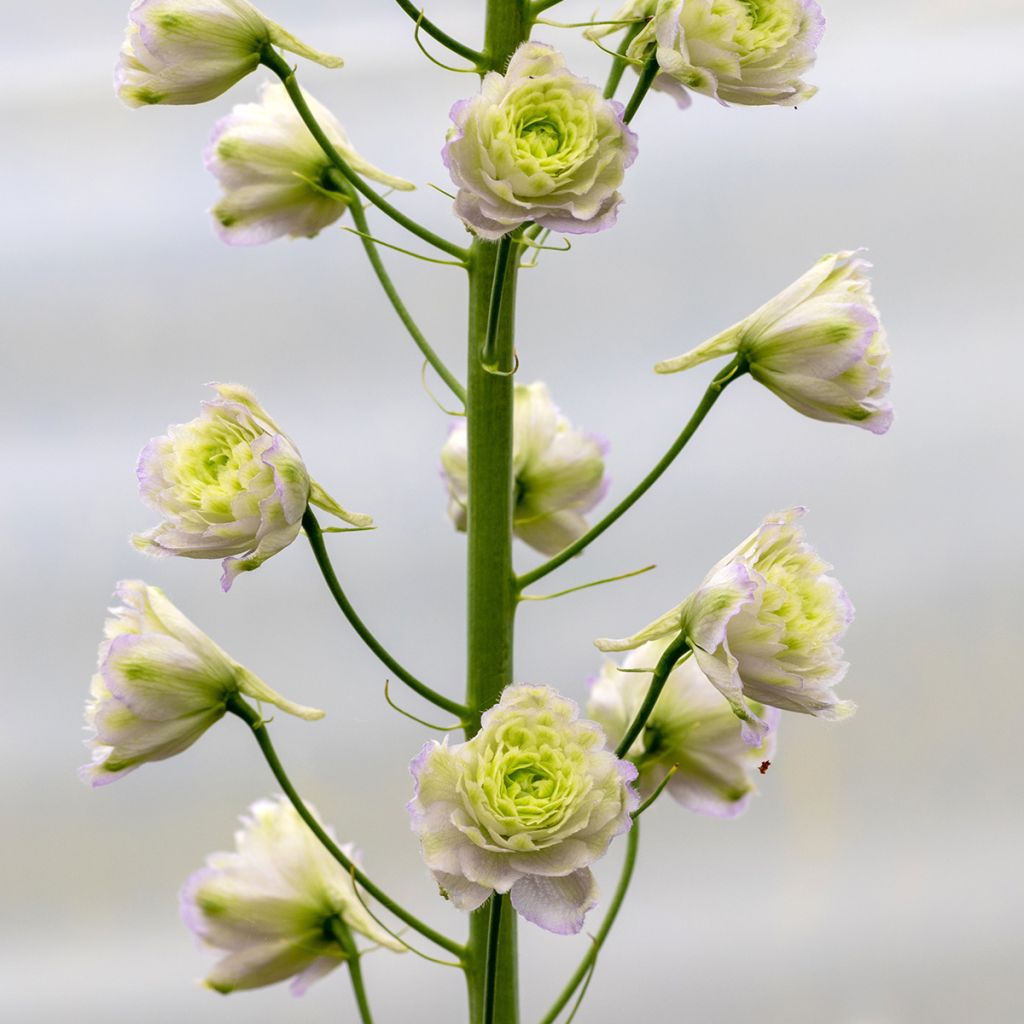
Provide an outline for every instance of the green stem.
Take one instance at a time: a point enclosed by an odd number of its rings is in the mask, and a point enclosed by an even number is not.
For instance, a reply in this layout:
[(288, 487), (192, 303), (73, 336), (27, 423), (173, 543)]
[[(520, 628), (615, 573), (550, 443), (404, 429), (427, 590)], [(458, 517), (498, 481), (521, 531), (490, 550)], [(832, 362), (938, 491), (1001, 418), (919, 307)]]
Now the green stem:
[(432, 232), (404, 214), (388, 202), (349, 167), (314, 117), (306, 101), (293, 70), (277, 51), (268, 45), (261, 54), (261, 62), (280, 78), (300, 117), (335, 168), (340, 172), (351, 185), (397, 223), (421, 239), (461, 261), (465, 261), (467, 254), (466, 249)]
[(623, 76), (628, 63), (625, 58), (626, 52), (633, 40), (639, 33), (643, 27), (643, 22), (630, 27), (624, 36), (617, 51), (618, 57), (613, 61), (603, 93), (605, 99), (613, 99)]
[(635, 866), (639, 841), (639, 824), (635, 819), (627, 836), (627, 847), (624, 862), (618, 883), (601, 926), (594, 938), (591, 946), (563, 991), (539, 1024), (552, 1024), (570, 999), (593, 965), (617, 917), (629, 887)]
[(531, 21), (535, 20), (540, 14), (562, 2), (562, 0), (533, 0), (529, 10)]
[(626, 106), (623, 116), (623, 120), (627, 125), (631, 122), (659, 71), (659, 66), (656, 57), (651, 57), (644, 65), (640, 72), (639, 79), (633, 93)]
[(501, 933), (501, 919), (503, 906), (508, 896), (495, 892), (489, 900), (489, 914), (484, 983), (484, 1003), (483, 1024), (493, 1024), (495, 1017), (495, 1003), (499, 946)]
[(512, 352), (505, 353), (508, 357), (507, 365), (503, 365), (498, 353), (498, 335), (503, 296), (508, 276), (507, 272), (512, 241), (511, 235), (507, 234), (499, 240), (489, 301), (486, 334), (481, 356), (484, 367), (493, 372), (507, 373), (513, 369)]
[(662, 458), (640, 483), (609, 513), (580, 537), (542, 565), (518, 577), (517, 586), (520, 591), (548, 574), (582, 551), (609, 528), (643, 496), (664, 473), (682, 451), (722, 393), (727, 384), (746, 370), (738, 356), (714, 378), (697, 408), (679, 436)]
[(345, 952), (352, 985), (362, 1024), (373, 1024), (372, 1014), (370, 1008), (363, 981), (360, 962), (360, 953), (349, 928), (339, 916), (331, 919), (331, 931)]
[(458, 399), (464, 404), (466, 399), (465, 389), (429, 344), (399, 296), (384, 266), (376, 245), (372, 239), (364, 237), (369, 234), (367, 221), (361, 203), (352, 195), (351, 210), (353, 221), (360, 232), (363, 246), (372, 268), (395, 311), (417, 346), (438, 375)]
[(484, 54), (462, 43), (446, 33), (424, 16), (422, 9), (418, 8), (409, 0), (396, 0), (400, 8), (418, 25), (421, 30), (443, 45), (452, 52), (466, 59), (478, 67), (486, 66), (486, 58)]
[(311, 508), (307, 507), (302, 520), (302, 524), (323, 577), (338, 606), (358, 635), (383, 664), (387, 666), (398, 678), (423, 698), (463, 720), (468, 719), (470, 711), (466, 707), (438, 693), (420, 681), (401, 665), (382, 645), (363, 622), (349, 601), (341, 586), (328, 555), (319, 523)]
[(288, 777), (277, 755), (261, 715), (238, 695), (228, 698), (227, 710), (242, 719), (251, 729), (272, 773), (296, 811), (329, 853), (364, 890), (394, 915), (421, 935), (464, 962), (467, 951), (463, 946), (431, 928), (393, 900), (369, 879), (343, 852), (326, 832), (305, 804)]
[(632, 722), (616, 748), (616, 757), (624, 758), (644, 728), (663, 690), (669, 676), (675, 667), (690, 651), (690, 644), (685, 634), (679, 634), (668, 646), (658, 662), (644, 700)]

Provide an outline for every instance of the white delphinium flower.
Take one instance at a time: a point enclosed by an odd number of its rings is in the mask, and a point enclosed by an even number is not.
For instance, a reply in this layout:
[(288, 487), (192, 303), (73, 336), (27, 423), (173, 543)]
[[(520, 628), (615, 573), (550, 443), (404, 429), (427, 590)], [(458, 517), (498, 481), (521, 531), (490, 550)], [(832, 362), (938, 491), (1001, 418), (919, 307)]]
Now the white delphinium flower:
[(745, 319), (683, 355), (657, 364), (654, 370), (664, 374), (681, 371), (716, 357), (739, 354), (751, 375), (797, 411), (818, 420), (856, 425), (880, 435), (889, 429), (894, 414), (886, 398), (890, 384), (889, 347), (866, 273), (870, 264), (855, 252), (845, 251), (823, 257), (793, 284)]
[(223, 559), (222, 587), (227, 591), (239, 573), (252, 570), (296, 539), (308, 504), (316, 505), (358, 528), (369, 527), (371, 517), (346, 511), (311, 479), (296, 447), (260, 405), (249, 390), (239, 385), (214, 384), (218, 397), (202, 404), (201, 416), (187, 423), (170, 427), (167, 434), (153, 439), (142, 451), (136, 468), (142, 501), (164, 516), (164, 522), (132, 540), (146, 554)]
[(564, 935), (580, 931), (586, 912), (596, 904), (598, 890), (589, 866), (603, 855), (614, 838), (628, 830), (638, 801), (631, 784), (637, 770), (605, 749), (605, 735), (597, 724), (580, 719), (578, 706), (548, 687), (522, 684), (506, 688), (499, 703), (483, 715), (480, 730), (471, 740), (452, 746), (431, 741), (410, 766), (417, 788), (409, 809), (425, 860), (443, 892), (460, 910), (476, 910), (492, 892), (509, 893), (512, 905), (521, 916), (547, 930)]
[(484, 239), (497, 239), (529, 220), (558, 232), (582, 233), (599, 231), (613, 225), (621, 198), (617, 190), (637, 152), (636, 135), (622, 122), (623, 106), (603, 99), (600, 89), (568, 71), (563, 56), (546, 44), (526, 41), (513, 53), (505, 75), (492, 71), (485, 76), (479, 96), (458, 102), (450, 113), (455, 126), (450, 132), (442, 155), (458, 190), (454, 211), (475, 234)]
[(744, 724), (743, 734), (746, 742), (760, 746), (769, 730), (767, 721), (751, 706), (752, 702), (833, 720), (852, 715), (856, 705), (837, 699), (833, 689), (847, 672), (839, 642), (853, 616), (852, 606), (840, 584), (827, 574), (829, 567), (806, 542), (796, 520), (805, 510), (794, 509), (767, 517), (760, 527), (710, 571), (696, 591), (674, 608), (628, 639), (595, 641), (602, 651), (624, 651), (663, 637), (684, 636), (702, 673), (720, 690)]
[[(350, 202), (351, 189), (300, 118), (283, 85), (269, 82), (263, 86), (259, 102), (236, 105), (230, 114), (217, 123), (204, 159), (226, 193), (212, 210), (220, 239), (230, 244), (244, 245), (264, 243), (280, 236), (313, 237), (342, 216)], [(412, 190), (414, 184), (381, 171), (358, 155), (337, 118), (311, 96), (304, 93), (307, 105), (336, 150), (356, 173), (395, 190)]]
[[(574, 428), (555, 406), (544, 382), (515, 386), (513, 419), (514, 427), (513, 450), (514, 495), (513, 530), (516, 536), (543, 554), (553, 555), (586, 532), (588, 527), (583, 514), (593, 508), (607, 490), (604, 461), (605, 444), (596, 437)], [(449, 514), (458, 531), (466, 531), (468, 519), (468, 436), (464, 419), (455, 424), (441, 452), (442, 471), (449, 491)]]
[(135, 0), (130, 10), (128, 25), (115, 78), (116, 93), (126, 105), (134, 107), (157, 104), (195, 104), (216, 98), (259, 66), (264, 49), (275, 46), (330, 68), (340, 67), (343, 60), (310, 48), (244, 0)]
[(118, 583), (115, 594), (123, 604), (113, 609), (105, 624), (105, 640), (99, 647), (98, 670), (92, 680), (86, 718), (93, 761), (82, 769), (82, 777), (96, 787), (112, 782), (146, 762), (162, 760), (184, 751), (225, 714), (229, 698), (241, 694), (310, 721), (323, 717), (324, 712), (288, 701), (235, 661), (177, 609), (158, 588), (131, 580)]
[[(255, 988), (293, 977), (291, 991), (299, 996), (314, 982), (347, 960), (353, 951), (347, 939), (353, 931), (377, 945), (401, 952), (405, 947), (375, 922), (361, 902), (349, 873), (334, 860), (284, 797), (254, 803), (235, 836), (236, 851), (211, 854), (205, 867), (191, 875), (180, 896), (184, 921), (207, 946), (225, 952), (205, 980), (205, 986), (222, 993)], [(340, 848), (353, 861), (360, 859), (350, 843)], [(343, 943), (337, 932), (339, 923), (349, 934)]]
[[(674, 667), (641, 734), (625, 756), (640, 770), (636, 786), (642, 799), (648, 799), (667, 778), (666, 791), (681, 805), (694, 812), (725, 818), (736, 817), (746, 809), (755, 791), (754, 776), (761, 765), (773, 756), (779, 709), (755, 706), (751, 709), (766, 722), (770, 731), (760, 746), (752, 747), (742, 739), (742, 725), (719, 690), (705, 676), (692, 656)], [(667, 637), (645, 644), (628, 654), (620, 667), (608, 659), (592, 685), (585, 713), (604, 728), (611, 750), (617, 746), (640, 709), (651, 683), (651, 674), (637, 670), (654, 668), (672, 640)]]

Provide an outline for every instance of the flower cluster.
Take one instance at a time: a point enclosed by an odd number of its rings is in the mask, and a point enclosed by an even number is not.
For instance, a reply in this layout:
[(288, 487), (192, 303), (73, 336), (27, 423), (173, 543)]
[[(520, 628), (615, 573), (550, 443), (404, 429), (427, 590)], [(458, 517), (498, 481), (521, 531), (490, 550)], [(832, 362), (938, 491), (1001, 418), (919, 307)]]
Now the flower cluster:
[[(292, 977), (291, 991), (299, 996), (312, 984), (355, 954), (349, 939), (354, 931), (378, 946), (401, 952), (405, 947), (372, 919), (350, 876), (329, 854), (290, 804), (281, 798), (256, 802), (235, 836), (236, 851), (212, 854), (204, 867), (191, 876), (180, 895), (184, 921), (206, 945), (225, 953), (205, 980), (206, 987), (222, 993), (264, 986)], [(359, 859), (352, 845), (340, 847), (351, 860)]]
[[(756, 790), (753, 778), (759, 765), (773, 756), (779, 710), (754, 705), (751, 710), (765, 721), (769, 731), (759, 746), (752, 746), (743, 740), (741, 725), (729, 703), (703, 673), (692, 656), (680, 662), (669, 675), (646, 726), (625, 756), (639, 768), (637, 787), (642, 799), (650, 798), (667, 776), (666, 791), (681, 805), (693, 812), (728, 818), (742, 814)], [(646, 643), (628, 654), (620, 667), (607, 659), (593, 685), (585, 712), (606, 731), (610, 747), (616, 746), (639, 711), (651, 683), (651, 675), (641, 670), (653, 668), (671, 641), (666, 637)]]
[[(513, 528), (515, 535), (542, 554), (555, 554), (588, 530), (584, 515), (603, 497), (608, 485), (604, 467), (604, 442), (573, 427), (554, 404), (544, 382), (515, 386), (513, 451), (514, 495)], [(442, 469), (449, 493), (449, 514), (458, 531), (466, 531), (468, 518), (468, 436), (464, 419), (454, 426), (441, 452)]]
[(164, 523), (133, 538), (134, 545), (147, 554), (223, 560), (222, 586), (226, 591), (240, 572), (251, 571), (292, 542), (298, 534), (307, 505), (313, 503), (358, 528), (371, 525), (371, 517), (346, 511), (310, 478), (298, 450), (247, 389), (239, 385), (214, 385), (218, 398), (202, 404), (202, 414), (191, 422), (171, 427), (167, 434), (151, 440), (139, 456), (137, 473), (142, 500), (164, 516)]
[(579, 719), (578, 706), (547, 687), (522, 684), (506, 688), (499, 703), (483, 715), (479, 733), (463, 744), (428, 743), (411, 766), (417, 789), (409, 808), (424, 858), (444, 893), (459, 909), (474, 910), (493, 892), (509, 893), (513, 907), (527, 920), (561, 935), (580, 931), (586, 912), (596, 903), (598, 890), (589, 866), (604, 854), (612, 839), (628, 830), (638, 799), (631, 785), (637, 770), (605, 749), (605, 733), (595, 723)]
[(116, 93), (125, 104), (133, 107), (158, 104), (196, 104), (216, 98), (258, 67), (266, 47), (276, 46), (330, 68), (341, 67), (342, 60), (310, 48), (253, 7), (247, 0), (135, 0), (129, 12), (129, 21), (115, 77)]
[(793, 284), (748, 317), (681, 356), (661, 362), (655, 368), (658, 373), (674, 373), (720, 356), (739, 354), (752, 376), (795, 409), (813, 419), (857, 425), (879, 435), (888, 430), (894, 413), (886, 398), (890, 381), (889, 348), (866, 272), (870, 265), (855, 252), (845, 251), (823, 257)]
[(497, 239), (529, 220), (551, 230), (574, 233), (595, 232), (613, 225), (621, 198), (617, 190), (637, 153), (636, 138), (622, 120), (622, 106), (602, 99), (600, 89), (568, 71), (563, 56), (548, 45), (526, 41), (514, 52), (505, 75), (493, 71), (484, 78), (479, 96), (457, 103), (450, 112), (454, 125), (442, 154), (458, 190), (454, 211), (475, 234), (484, 239)]
[(629, 638), (597, 640), (596, 645), (603, 651), (628, 650), (665, 637), (684, 635), (702, 672), (721, 693), (744, 724), (743, 735), (748, 743), (760, 746), (770, 730), (768, 723), (751, 702), (834, 720), (853, 714), (855, 704), (837, 699), (832, 689), (847, 671), (838, 642), (853, 617), (853, 608), (838, 581), (826, 574), (829, 568), (806, 542), (796, 521), (805, 510), (794, 509), (767, 517), (760, 527), (710, 571), (696, 591), (674, 608)]
[(93, 761), (82, 769), (83, 778), (94, 786), (108, 784), (147, 762), (162, 760), (184, 751), (225, 714), (229, 698), (240, 693), (307, 720), (321, 718), (324, 712), (288, 701), (235, 661), (179, 611), (158, 588), (136, 581), (121, 581), (115, 592), (122, 604), (112, 609), (105, 626), (105, 641), (99, 646), (98, 669), (92, 680), (86, 718)]

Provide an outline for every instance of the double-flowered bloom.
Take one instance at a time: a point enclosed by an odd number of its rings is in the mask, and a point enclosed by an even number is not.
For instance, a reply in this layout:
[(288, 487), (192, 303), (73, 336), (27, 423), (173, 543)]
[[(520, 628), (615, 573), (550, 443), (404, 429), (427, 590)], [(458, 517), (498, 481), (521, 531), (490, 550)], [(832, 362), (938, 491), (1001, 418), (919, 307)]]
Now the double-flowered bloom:
[[(625, 756), (639, 768), (637, 787), (642, 799), (650, 798), (668, 775), (666, 790), (677, 802), (691, 811), (730, 819), (742, 813), (757, 790), (753, 780), (760, 764), (773, 756), (779, 709), (754, 706), (752, 710), (768, 724), (768, 734), (759, 746), (751, 746), (742, 738), (742, 726), (725, 698), (703, 673), (694, 658), (689, 656), (672, 670), (644, 729)], [(585, 713), (605, 729), (610, 747), (616, 747), (640, 709), (651, 683), (651, 675), (641, 670), (653, 668), (672, 640), (667, 637), (644, 644), (624, 657), (621, 668), (608, 659), (592, 685)]]
[(223, 559), (222, 587), (227, 591), (239, 573), (252, 570), (296, 539), (308, 504), (315, 504), (360, 529), (372, 524), (371, 517), (346, 511), (311, 478), (296, 447), (247, 389), (239, 385), (214, 385), (218, 397), (202, 404), (201, 416), (187, 423), (170, 427), (167, 434), (153, 439), (141, 452), (136, 470), (142, 501), (164, 516), (164, 522), (146, 533), (133, 537), (135, 546), (150, 555)]
[[(312, 237), (341, 217), (351, 201), (351, 190), (301, 119), (282, 84), (264, 84), (259, 102), (236, 105), (230, 114), (218, 122), (205, 155), (206, 165), (218, 180), (225, 194), (212, 211), (221, 239), (230, 244), (243, 245), (264, 243), (280, 236)], [(409, 182), (385, 173), (362, 158), (354, 149), (338, 119), (311, 96), (304, 94), (311, 112), (337, 152), (355, 173), (396, 190), (410, 190), (415, 187)]]
[[(800, 79), (812, 65), (826, 24), (816, 0), (630, 0), (611, 20), (648, 19), (627, 48), (627, 57), (637, 64), (656, 59), (659, 68), (653, 87), (671, 93), (681, 107), (689, 106), (689, 92), (703, 93), (725, 104), (762, 105), (792, 105), (808, 100), (817, 90)], [(587, 31), (592, 39), (618, 29), (605, 26)]]
[(752, 376), (796, 410), (814, 419), (856, 425), (879, 435), (889, 429), (894, 414), (887, 399), (890, 383), (889, 348), (867, 275), (870, 264), (856, 252), (845, 251), (823, 257), (797, 281), (745, 319), (683, 355), (655, 365), (658, 373), (673, 373), (721, 356), (739, 355)]
[[(225, 952), (204, 982), (208, 987), (222, 993), (264, 986), (292, 977), (292, 992), (297, 995), (353, 955), (352, 945), (338, 936), (338, 924), (382, 947), (401, 952), (404, 946), (375, 922), (364, 905), (367, 897), (357, 894), (352, 878), (331, 856), (288, 802), (281, 798), (254, 803), (235, 836), (236, 851), (212, 854), (204, 867), (191, 876), (181, 894), (182, 913), (187, 924), (206, 945)], [(359, 859), (351, 844), (340, 847), (351, 860)]]
[(506, 688), (499, 703), (482, 716), (480, 731), (469, 741), (454, 746), (431, 741), (411, 765), (417, 789), (409, 808), (425, 860), (444, 894), (461, 910), (474, 910), (493, 892), (509, 893), (513, 907), (528, 920), (552, 932), (568, 934), (580, 931), (586, 912), (597, 903), (596, 884), (589, 866), (603, 855), (614, 838), (628, 830), (638, 801), (632, 785), (637, 769), (605, 749), (606, 737), (598, 724), (580, 719), (577, 705), (548, 687), (520, 684)]
[(138, 581), (122, 581), (115, 591), (120, 602), (105, 623), (105, 641), (100, 645), (97, 671), (92, 680), (86, 716), (93, 761), (82, 769), (83, 778), (96, 787), (112, 782), (144, 763), (166, 759), (185, 750), (225, 714), (229, 699), (241, 694), (307, 720), (322, 718), (324, 712), (289, 702), (229, 656), (189, 620), (158, 589)]
[[(603, 496), (608, 486), (604, 463), (605, 444), (601, 440), (573, 427), (554, 405), (544, 382), (515, 386), (513, 420), (514, 425), (513, 452), (514, 493), (513, 528), (515, 535), (543, 554), (555, 554), (588, 530), (584, 516)], [(466, 531), (468, 518), (468, 436), (464, 419), (453, 428), (441, 452), (442, 467), (449, 494), (449, 514), (458, 531)]]
[(478, 237), (495, 240), (529, 220), (555, 231), (577, 233), (598, 231), (613, 225), (621, 198), (617, 190), (637, 152), (636, 137), (623, 122), (621, 105), (604, 100), (600, 89), (568, 71), (563, 56), (548, 45), (527, 41), (516, 50), (504, 75), (494, 72), (485, 75), (479, 96), (457, 103), (450, 112), (454, 125), (442, 154), (458, 190), (454, 211)]
[(797, 521), (804, 510), (794, 509), (767, 517), (760, 527), (710, 571), (696, 591), (674, 608), (629, 638), (595, 642), (604, 651), (630, 650), (655, 639), (684, 636), (701, 671), (722, 694), (743, 723), (744, 740), (760, 747), (771, 728), (756, 703), (833, 720), (852, 715), (856, 705), (837, 699), (833, 689), (847, 671), (839, 642), (853, 616), (853, 608), (840, 584), (827, 574), (829, 567), (806, 542)]

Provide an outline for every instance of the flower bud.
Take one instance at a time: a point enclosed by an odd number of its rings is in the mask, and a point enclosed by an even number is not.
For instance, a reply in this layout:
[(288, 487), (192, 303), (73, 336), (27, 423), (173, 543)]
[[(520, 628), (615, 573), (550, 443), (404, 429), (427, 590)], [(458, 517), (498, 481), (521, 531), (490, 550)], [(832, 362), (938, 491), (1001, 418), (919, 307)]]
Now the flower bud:
[[(205, 155), (206, 164), (226, 193), (212, 210), (220, 238), (229, 244), (244, 245), (263, 243), (284, 235), (312, 237), (341, 217), (350, 202), (349, 193), (337, 171), (298, 114), (283, 85), (271, 82), (263, 86), (259, 103), (237, 104), (229, 115), (218, 122)], [(304, 94), (312, 113), (336, 149), (356, 173), (397, 190), (412, 190), (413, 184), (385, 173), (359, 157), (337, 119), (311, 96)]]
[(513, 54), (505, 75), (493, 71), (484, 78), (479, 96), (455, 104), (450, 115), (456, 127), (450, 130), (442, 156), (459, 190), (454, 211), (478, 237), (495, 240), (529, 220), (553, 231), (576, 233), (597, 232), (613, 225), (621, 198), (617, 190), (637, 153), (636, 137), (622, 121), (622, 105), (603, 100), (600, 89), (569, 72), (563, 56), (549, 46), (527, 40)]
[(631, 785), (637, 769), (605, 749), (605, 735), (597, 724), (579, 719), (578, 706), (548, 687), (522, 684), (506, 688), (499, 703), (482, 716), (480, 731), (469, 741), (450, 747), (431, 740), (410, 766), (417, 788), (408, 806), (425, 860), (444, 894), (459, 910), (476, 910), (492, 892), (509, 893), (512, 905), (521, 916), (549, 931), (565, 935), (581, 931), (585, 913), (597, 903), (597, 888), (589, 865), (604, 855), (613, 838), (629, 830), (638, 799)]
[[(582, 514), (593, 508), (606, 492), (608, 483), (604, 470), (604, 444), (594, 436), (573, 428), (552, 402), (545, 383), (515, 386), (514, 411), (513, 463), (515, 498), (512, 527), (516, 536), (543, 554), (553, 555), (587, 531), (587, 524)], [(455, 424), (441, 452), (442, 469), (449, 491), (449, 515), (459, 532), (467, 529), (468, 491), (468, 436), (464, 419)]]
[[(679, 663), (670, 674), (645, 727), (626, 756), (639, 770), (637, 786), (641, 799), (648, 799), (669, 775), (665, 790), (682, 806), (693, 812), (731, 819), (744, 812), (757, 789), (753, 779), (760, 764), (774, 755), (778, 709), (752, 705), (752, 710), (768, 724), (767, 737), (755, 748), (743, 741), (741, 724), (727, 701), (702, 672), (692, 656)], [(638, 713), (651, 685), (651, 675), (638, 670), (654, 668), (671, 640), (667, 637), (649, 642), (626, 655), (621, 669), (608, 659), (592, 686), (586, 714), (604, 728), (610, 749), (615, 748)]]
[[(293, 978), (291, 991), (301, 996), (309, 986), (345, 961), (350, 953), (333, 933), (333, 922), (341, 921), (350, 933), (358, 933), (377, 945), (401, 952), (405, 947), (376, 923), (361, 903), (350, 875), (333, 859), (287, 800), (281, 797), (254, 803), (235, 836), (236, 852), (215, 853), (208, 858), (206, 867), (192, 874), (181, 893), (183, 919), (205, 945), (225, 952), (204, 982), (207, 987), (222, 993), (250, 989)], [(358, 854), (349, 843), (340, 848), (351, 859), (358, 862)]]
[(761, 745), (769, 731), (769, 724), (750, 701), (831, 720), (847, 717), (855, 711), (854, 703), (837, 700), (832, 688), (844, 677), (847, 667), (838, 643), (853, 616), (852, 605), (838, 582), (826, 574), (830, 567), (808, 546), (796, 521), (805, 510), (793, 509), (768, 517), (756, 531), (711, 570), (698, 589), (677, 606), (630, 638), (596, 640), (599, 649), (609, 651), (629, 650), (656, 639), (684, 635), (702, 672), (729, 702), (735, 714), (743, 721), (743, 738), (752, 745)]
[(266, 47), (276, 46), (332, 69), (342, 66), (342, 60), (310, 48), (261, 13), (245, 0), (135, 0), (129, 12), (129, 21), (115, 77), (116, 92), (124, 104), (133, 107), (156, 104), (194, 104), (216, 98), (258, 67)]
[(297, 449), (246, 388), (239, 385), (217, 384), (217, 399), (202, 403), (202, 414), (191, 422), (170, 427), (167, 434), (153, 439), (140, 454), (137, 470), (141, 500), (164, 516), (164, 523), (132, 539), (136, 547), (149, 555), (223, 559), (222, 588), (227, 591), (239, 573), (252, 570), (296, 539), (307, 504), (315, 504), (356, 527), (369, 527), (371, 517), (346, 511), (310, 478)]
[(673, 373), (723, 355), (741, 354), (751, 375), (793, 408), (816, 420), (854, 424), (877, 434), (887, 432), (894, 414), (886, 398), (890, 383), (889, 348), (865, 271), (871, 266), (855, 252), (846, 251), (824, 257), (792, 285), (741, 322), (680, 357), (660, 362), (654, 369), (660, 373)]
[(288, 701), (235, 661), (180, 612), (158, 588), (132, 580), (119, 582), (115, 592), (122, 604), (112, 609), (105, 626), (105, 641), (99, 646), (98, 669), (92, 680), (85, 714), (93, 760), (81, 770), (82, 777), (94, 786), (109, 784), (146, 762), (163, 760), (187, 749), (225, 713), (229, 697), (241, 694), (310, 721), (320, 718), (324, 712)]

